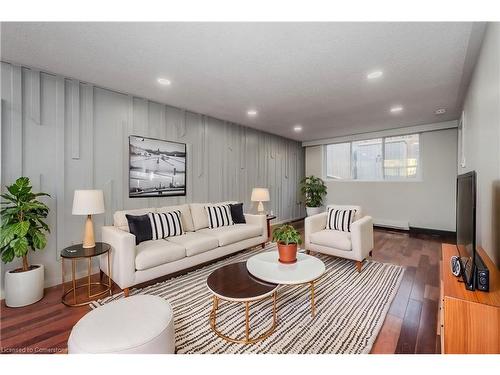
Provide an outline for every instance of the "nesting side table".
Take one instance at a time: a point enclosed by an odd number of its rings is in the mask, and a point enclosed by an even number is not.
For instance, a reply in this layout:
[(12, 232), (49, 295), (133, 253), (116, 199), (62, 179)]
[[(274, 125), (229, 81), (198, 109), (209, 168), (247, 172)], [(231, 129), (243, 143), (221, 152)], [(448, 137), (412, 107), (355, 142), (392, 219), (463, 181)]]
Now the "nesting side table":
[[(82, 244), (73, 245), (64, 249), (61, 251), (62, 277), (62, 286), (63, 292), (61, 300), (63, 304), (71, 307), (82, 306), (88, 304), (92, 300), (107, 293), (111, 295), (112, 289), (111, 272), (109, 252), (111, 248), (109, 244), (101, 242), (97, 242), (94, 248), (83, 248)], [(107, 255), (108, 274), (108, 283), (103, 283), (102, 278), (97, 282), (91, 282), (92, 258), (106, 254)], [(77, 260), (85, 260), (86, 258), (88, 262), (88, 269), (87, 282), (77, 286), (76, 279), (76, 264)], [(65, 290), (65, 260), (71, 260), (71, 264), (72, 284), (69, 290)], [(81, 288), (87, 288), (87, 299), (78, 301), (76, 291)], [(100, 286), (106, 288), (92, 295), (92, 286)], [(69, 297), (71, 293), (72, 297), (72, 302)]]

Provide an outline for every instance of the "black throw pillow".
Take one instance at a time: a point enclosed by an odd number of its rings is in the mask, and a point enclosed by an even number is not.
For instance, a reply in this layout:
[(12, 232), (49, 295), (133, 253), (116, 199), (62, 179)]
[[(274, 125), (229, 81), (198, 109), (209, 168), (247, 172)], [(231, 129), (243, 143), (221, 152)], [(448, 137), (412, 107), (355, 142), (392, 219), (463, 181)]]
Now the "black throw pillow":
[(125, 214), (128, 222), (129, 230), (131, 234), (135, 235), (136, 239), (136, 245), (144, 241), (152, 240), (152, 231), (150, 218), (147, 214), (143, 215), (138, 215), (140, 216)]
[(230, 204), (231, 215), (234, 223), (237, 224), (242, 224), (246, 223), (246, 221), (243, 212), (243, 203), (239, 203), (235, 204)]

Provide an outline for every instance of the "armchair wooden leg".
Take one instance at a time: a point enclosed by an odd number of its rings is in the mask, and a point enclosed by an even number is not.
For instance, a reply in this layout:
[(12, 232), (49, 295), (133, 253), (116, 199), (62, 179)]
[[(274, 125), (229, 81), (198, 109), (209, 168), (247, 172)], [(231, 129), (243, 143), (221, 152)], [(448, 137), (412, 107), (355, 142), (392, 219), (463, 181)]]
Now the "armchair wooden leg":
[(356, 261), (356, 264), (357, 272), (360, 273), (362, 268), (362, 263), (364, 262), (360, 261)]
[(123, 289), (124, 295), (125, 297), (129, 297), (129, 288), (125, 288)]
[(104, 275), (104, 273), (101, 269), (100, 271), (100, 281), (102, 282)]
[(266, 245), (266, 243), (262, 243), (261, 245), (262, 249), (264, 249)]
[(373, 251), (371, 251), (370, 250), (369, 255), (371, 258), (373, 254), (372, 255)]

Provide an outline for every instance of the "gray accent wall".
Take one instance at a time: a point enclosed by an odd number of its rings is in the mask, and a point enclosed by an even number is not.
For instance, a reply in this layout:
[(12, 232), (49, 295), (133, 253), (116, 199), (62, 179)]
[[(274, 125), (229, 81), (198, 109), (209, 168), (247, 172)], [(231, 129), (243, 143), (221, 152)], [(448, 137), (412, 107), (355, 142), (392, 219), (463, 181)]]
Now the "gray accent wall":
[[(96, 235), (99, 240), (101, 226), (111, 224), (114, 210), (172, 205), (188, 202), (215, 202), (229, 200), (243, 201), (247, 211), (256, 210), (250, 201), (251, 189), (257, 186), (269, 187), (272, 199), (266, 207), (277, 215), (277, 221), (286, 221), (304, 216), (304, 208), (299, 202), (298, 182), (304, 174), (304, 150), (298, 142), (239, 125), (133, 96), (104, 89), (94, 85), (24, 67), (1, 62), (1, 181), (2, 189), (20, 176), (29, 176), (36, 191), (43, 191), (52, 195), (46, 201), (50, 208), (49, 223), (51, 232), (46, 250), (29, 254), (32, 263), (43, 263), (46, 268), (46, 286), (61, 283), (60, 250), (69, 245), (81, 242), (85, 217), (71, 215), (73, 193), (75, 189), (103, 189), (105, 196), (106, 213), (94, 216)], [(187, 143), (187, 197), (142, 198), (128, 199), (128, 138), (130, 134), (139, 135)], [(19, 266), (18, 261), (6, 265), (2, 263), (2, 284), (4, 271)]]

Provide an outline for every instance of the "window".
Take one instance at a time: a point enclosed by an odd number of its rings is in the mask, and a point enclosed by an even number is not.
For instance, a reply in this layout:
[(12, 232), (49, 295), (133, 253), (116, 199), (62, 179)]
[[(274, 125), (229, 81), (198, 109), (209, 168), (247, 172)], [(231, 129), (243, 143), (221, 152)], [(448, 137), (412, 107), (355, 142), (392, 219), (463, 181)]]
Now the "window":
[(389, 137), (326, 145), (326, 172), (327, 178), (377, 181), (388, 180), (406, 180), (417, 179), (419, 173), (418, 169), (419, 165), (419, 134)]

